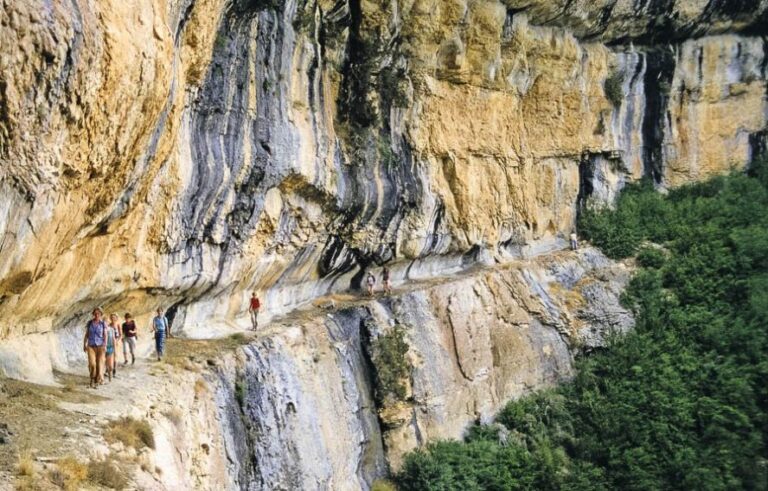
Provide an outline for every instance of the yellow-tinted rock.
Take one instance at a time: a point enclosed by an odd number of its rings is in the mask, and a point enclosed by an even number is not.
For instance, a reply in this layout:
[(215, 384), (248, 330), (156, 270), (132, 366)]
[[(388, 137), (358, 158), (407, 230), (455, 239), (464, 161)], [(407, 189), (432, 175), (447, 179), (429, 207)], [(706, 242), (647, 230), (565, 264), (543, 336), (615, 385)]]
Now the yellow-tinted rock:
[[(359, 11), (330, 0), (298, 5), (202, 0), (191, 3), (139, 0), (49, 5), (39, 0), (8, 2), (0, 15), (2, 88), (0, 92), (0, 189), (0, 338), (81, 325), (92, 305), (145, 315), (159, 305), (179, 304), (180, 319), (192, 332), (245, 320), (244, 310), (250, 290), (263, 291), (266, 317), (283, 313), (322, 294), (348, 289), (360, 267), (373, 263), (435, 259), (428, 270), (452, 269), (452, 258), (481, 248), (493, 257), (507, 249), (560, 239), (573, 229), (581, 180), (579, 166), (600, 168), (600, 182), (593, 186), (600, 201), (610, 201), (622, 185), (649, 172), (649, 154), (658, 151), (661, 186), (674, 186), (747, 164), (752, 157), (749, 139), (766, 125), (763, 40), (745, 35), (707, 36), (684, 42), (684, 36), (744, 30), (753, 22), (747, 13), (710, 8), (711, 24), (696, 25), (706, 6), (700, 1), (677, 1), (666, 7), (680, 27), (667, 87), (659, 87), (648, 71), (651, 58), (664, 50), (625, 43), (609, 47), (600, 42), (658, 34), (653, 12), (622, 0), (606, 15), (606, 2), (437, 1), (361, 2)], [(623, 99), (617, 108), (607, 97), (604, 82), (618, 73)], [(662, 115), (647, 109), (651, 91), (665, 91)], [(767, 7), (761, 0), (750, 14), (758, 20)]]

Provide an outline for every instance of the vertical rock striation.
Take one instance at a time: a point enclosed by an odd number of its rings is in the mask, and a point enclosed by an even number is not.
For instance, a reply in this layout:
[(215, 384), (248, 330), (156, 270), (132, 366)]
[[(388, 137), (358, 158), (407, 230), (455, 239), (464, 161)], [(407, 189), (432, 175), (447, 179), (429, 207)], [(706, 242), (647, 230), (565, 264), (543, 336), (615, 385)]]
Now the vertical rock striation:
[[(242, 323), (249, 292), (260, 290), (267, 320), (284, 315), (320, 296), (359, 287), (365, 271), (389, 263), (396, 283), (431, 280), (462, 271), (468, 276), (449, 284), (431, 284), (397, 297), (291, 326), (256, 343), (222, 365), (213, 383), (226, 453), (215, 465), (219, 485), (226, 459), (228, 486), (244, 488), (365, 488), (406, 450), (435, 438), (458, 437), (470, 420), (488, 418), (505, 400), (569, 374), (573, 345), (599, 346), (603, 329), (630, 325), (615, 300), (619, 288), (589, 278), (586, 272), (610, 267), (597, 255), (546, 265), (509, 266), (514, 258), (556, 248), (573, 228), (579, 207), (594, 202), (610, 204), (624, 184), (648, 177), (661, 189), (744, 167), (765, 151), (768, 113), (768, 2), (599, 0), (595, 2), (492, 0), (101, 0), (0, 0), (0, 369), (9, 376), (39, 380), (83, 357), (78, 347), (86, 312), (96, 303), (111, 311), (132, 311), (144, 326), (156, 306), (170, 307), (176, 329), (192, 337), (215, 337)], [(369, 346), (394, 325), (406, 329), (410, 372), (405, 401), (376, 401), (376, 368)], [(35, 348), (28, 357), (17, 353), (31, 343)]]
[[(215, 421), (216, 427), (199, 437), (211, 443), (212, 450), (197, 463), (204, 469), (217, 469), (204, 475), (181, 464), (162, 481), (170, 489), (182, 482), (197, 482), (200, 490), (222, 486), (221, 462), (226, 461), (229, 489), (368, 489), (374, 480), (399, 467), (403, 453), (435, 439), (460, 438), (473, 422), (488, 422), (508, 400), (541, 386), (551, 385), (570, 375), (574, 351), (602, 346), (606, 333), (630, 329), (633, 322), (629, 312), (619, 305), (619, 296), (629, 278), (629, 270), (588, 248), (576, 254), (562, 253), (509, 265), (502, 269), (482, 269), (466, 276), (418, 285), (386, 299), (366, 301), (326, 313), (306, 312), (284, 321), (235, 353), (223, 356), (205, 376), (209, 390), (201, 392), (193, 407), (207, 407), (204, 421)], [(396, 329), (403, 329), (407, 350), (401, 353), (406, 370), (403, 397), (382, 397), (382, 373), (392, 369), (377, 362), (378, 341)], [(179, 441), (175, 453), (189, 455), (199, 441)]]
[[(624, 183), (647, 176), (665, 188), (749, 164), (766, 123), (765, 1), (731, 5), (724, 2), (547, 2), (407, 1), (376, 4), (354, 1), (139, 0), (56, 4), (29, 0), (3, 3), (2, 86), (0, 92), (1, 226), (0, 261), (0, 314), (4, 339), (77, 325), (89, 304), (146, 313), (157, 304), (173, 305), (180, 322), (201, 336), (208, 327), (238, 318), (249, 290), (262, 289), (270, 315), (280, 314), (323, 293), (358, 286), (363, 268), (389, 261), (417, 261), (482, 249), (501, 254), (531, 243), (554, 240), (573, 227), (578, 201), (610, 201)], [(605, 81), (614, 79), (620, 93), (608, 95)]]

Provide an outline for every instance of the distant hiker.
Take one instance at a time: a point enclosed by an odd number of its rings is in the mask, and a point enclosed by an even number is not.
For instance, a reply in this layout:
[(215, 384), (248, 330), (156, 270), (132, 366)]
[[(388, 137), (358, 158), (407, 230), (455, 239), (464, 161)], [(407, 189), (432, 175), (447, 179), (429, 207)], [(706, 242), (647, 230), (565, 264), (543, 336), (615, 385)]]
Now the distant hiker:
[(570, 245), (572, 250), (577, 250), (579, 246), (578, 242), (578, 238), (576, 232), (572, 231), (570, 235)]
[(160, 361), (164, 352), (165, 338), (168, 331), (168, 320), (163, 314), (163, 310), (159, 307), (156, 312), (157, 314), (152, 321), (152, 329), (154, 333), (155, 343), (158, 362)]
[(384, 291), (387, 295), (391, 293), (391, 291), (390, 272), (388, 268), (385, 266), (382, 271), (382, 279)]
[(103, 383), (103, 372), (106, 343), (106, 324), (102, 319), (103, 311), (99, 308), (95, 308), (92, 313), (92, 319), (88, 321), (83, 342), (84, 350), (87, 354), (90, 379), (89, 388), (95, 388), (99, 384)]
[(110, 314), (110, 321), (106, 328), (106, 345), (105, 349), (106, 369), (107, 378), (111, 381), (113, 377), (116, 377), (116, 351), (120, 335), (118, 316), (115, 314)]
[(260, 301), (256, 293), (257, 292), (253, 292), (249, 304), (249, 312), (252, 324), (252, 329), (255, 331), (258, 327), (258, 316), (260, 308)]
[(128, 352), (130, 351), (132, 366), (135, 362), (135, 346), (137, 338), (137, 330), (136, 325), (130, 313), (125, 313), (125, 321), (122, 325), (122, 339), (124, 359), (124, 364), (128, 364)]
[(367, 276), (366, 282), (367, 288), (367, 293), (369, 296), (373, 296), (374, 290), (374, 288), (376, 280), (373, 274), (369, 272)]

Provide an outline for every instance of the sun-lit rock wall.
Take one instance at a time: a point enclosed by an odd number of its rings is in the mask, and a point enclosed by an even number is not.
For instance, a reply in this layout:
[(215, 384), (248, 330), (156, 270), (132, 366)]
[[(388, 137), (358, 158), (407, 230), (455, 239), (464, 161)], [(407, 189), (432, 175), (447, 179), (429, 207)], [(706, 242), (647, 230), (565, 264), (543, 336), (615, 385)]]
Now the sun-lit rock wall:
[[(56, 2), (3, 0), (0, 15), (0, 236), (0, 338), (78, 327), (93, 304), (144, 316), (157, 306), (171, 307), (179, 325), (197, 333), (247, 321), (243, 313), (250, 290), (259, 290), (265, 302), (265, 319), (324, 293), (356, 286), (366, 266), (432, 260), (431, 273), (450, 267), (454, 256), (483, 249), (491, 258), (566, 236), (574, 226), (578, 203), (611, 200), (624, 183), (647, 175), (661, 186), (672, 186), (747, 165), (766, 138), (766, 2), (675, 1), (529, 2), (481, 0), (336, 1), (318, 0), (121, 0)], [(618, 101), (608, 93), (608, 79), (619, 87)]]

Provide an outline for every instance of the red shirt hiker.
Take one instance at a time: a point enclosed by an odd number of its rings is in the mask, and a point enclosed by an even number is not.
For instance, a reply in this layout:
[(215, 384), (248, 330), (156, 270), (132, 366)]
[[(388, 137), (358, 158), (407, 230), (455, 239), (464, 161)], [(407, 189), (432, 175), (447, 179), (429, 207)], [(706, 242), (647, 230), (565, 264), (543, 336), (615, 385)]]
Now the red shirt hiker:
[(252, 329), (255, 331), (258, 327), (258, 319), (257, 319), (260, 307), (260, 301), (255, 292), (254, 292), (250, 300), (249, 309), (249, 313), (251, 318), (252, 324)]

